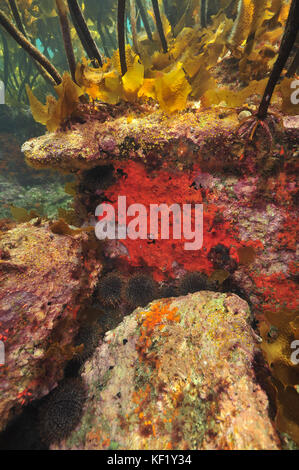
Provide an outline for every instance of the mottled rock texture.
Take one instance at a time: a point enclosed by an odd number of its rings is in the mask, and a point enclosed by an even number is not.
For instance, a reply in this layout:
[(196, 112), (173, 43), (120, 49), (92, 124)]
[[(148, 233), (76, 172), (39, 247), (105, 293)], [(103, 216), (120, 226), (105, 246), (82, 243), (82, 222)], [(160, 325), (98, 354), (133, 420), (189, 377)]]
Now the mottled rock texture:
[[(104, 123), (91, 120), (81, 124), (75, 123), (70, 130), (47, 134), (24, 144), (23, 149), (27, 162), (37, 168), (52, 167), (77, 173), (77, 183), (74, 207), (79, 223), (84, 225), (95, 224), (95, 208), (103, 201), (110, 201), (116, 210), (118, 195), (126, 196), (127, 204), (142, 203), (147, 209), (152, 203), (185, 204), (203, 203), (204, 209), (203, 236), (203, 249), (193, 252), (184, 250), (182, 240), (155, 240), (154, 244), (146, 240), (118, 240), (106, 243), (104, 250), (106, 271), (118, 270), (126, 277), (138, 270), (147, 270), (160, 282), (180, 284), (180, 279), (187, 272), (197, 271), (208, 276), (212, 290), (235, 293), (249, 302), (253, 319), (263, 340), (263, 352), (273, 374), (272, 386), (277, 405), (276, 424), (278, 429), (299, 443), (299, 414), (293, 410), (299, 410), (299, 366), (290, 360), (293, 351), (291, 346), (298, 338), (298, 186), (297, 182), (299, 129), (299, 116), (283, 116), (283, 126), (270, 127), (270, 133), (259, 125), (253, 139), (240, 135), (239, 121), (242, 116), (242, 109), (217, 108), (203, 109), (194, 104), (185, 111), (169, 118), (154, 108), (129, 110), (121, 115), (110, 115)], [(224, 254), (219, 260), (214, 255), (219, 246)]]
[(1, 392), (0, 409), (0, 430), (4, 429), (8, 419), (20, 410), (21, 406), (48, 393), (62, 377), (64, 366), (74, 353), (74, 348), (70, 345), (77, 330), (76, 314), (83, 301), (92, 293), (102, 266), (96, 259), (88, 242), (87, 234), (67, 235), (59, 235), (52, 232), (49, 224), (35, 219), (30, 223), (21, 224), (7, 231), (0, 232), (0, 278), (1, 282), (0, 301), (0, 337), (5, 343), (5, 364), (0, 369), (0, 388)]
[(102, 344), (98, 347), (93, 356), (85, 365), (82, 377), (88, 388), (88, 397), (81, 423), (69, 438), (56, 447), (63, 449), (226, 449), (278, 449), (280, 444), (269, 415), (269, 400), (255, 373), (255, 364), (260, 356), (258, 341), (248, 322), (250, 312), (247, 303), (235, 295), (204, 291), (184, 297), (153, 302), (143, 309), (138, 308), (114, 330), (107, 333)]
[[(169, 167), (183, 167), (200, 162), (209, 169), (217, 169), (223, 166), (229, 166), (244, 167), (245, 161), (240, 162), (240, 157), (244, 151), (244, 144), (236, 131), (239, 125), (238, 110), (227, 108), (222, 108), (203, 110), (189, 109), (173, 117), (166, 116), (159, 110), (147, 108), (142, 112), (128, 113), (114, 119), (109, 117), (105, 122), (90, 120), (83, 124), (74, 124), (70, 130), (59, 130), (54, 133), (48, 133), (38, 138), (29, 140), (22, 147), (27, 163), (36, 168), (56, 168), (73, 172), (77, 170), (87, 169), (113, 162), (125, 161), (135, 159), (143, 162), (151, 166), (157, 157), (155, 153), (163, 157), (163, 162), (167, 162)], [(279, 137), (279, 143), (289, 144), (287, 140), (299, 135), (298, 120), (291, 118), (285, 118), (285, 128)], [(269, 155), (269, 149), (267, 145), (265, 150)]]

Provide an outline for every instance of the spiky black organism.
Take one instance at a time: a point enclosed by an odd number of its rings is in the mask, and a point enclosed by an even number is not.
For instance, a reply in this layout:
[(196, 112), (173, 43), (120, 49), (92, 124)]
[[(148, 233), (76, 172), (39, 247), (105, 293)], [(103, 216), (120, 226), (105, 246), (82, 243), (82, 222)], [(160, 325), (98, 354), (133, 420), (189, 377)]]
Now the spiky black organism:
[(97, 324), (91, 324), (89, 325), (85, 325), (81, 327), (75, 339), (75, 346), (83, 346), (83, 350), (77, 355), (78, 359), (82, 363), (91, 357), (97, 347), (99, 346), (101, 338), (101, 330)]
[(97, 292), (98, 293), (98, 297), (101, 303), (106, 306), (116, 306), (120, 304), (122, 300), (123, 286), (124, 282), (122, 277), (117, 273), (110, 273), (100, 279)]
[(108, 165), (104, 166), (98, 166), (90, 170), (84, 171), (80, 177), (80, 184), (78, 189), (80, 193), (90, 193), (94, 195), (97, 192), (102, 191), (108, 188), (114, 181), (114, 169), (112, 165)]
[(74, 345), (80, 349), (67, 365), (65, 368), (64, 375), (65, 378), (78, 377), (80, 369), (82, 365), (86, 360), (92, 356), (96, 348), (100, 345), (101, 341), (102, 334), (102, 330), (98, 324), (94, 322), (94, 324), (85, 325), (80, 328), (78, 333), (74, 341)]
[(229, 248), (221, 244), (219, 244), (211, 248), (211, 249), (208, 255), (208, 259), (212, 262), (215, 269), (217, 269), (223, 267), (223, 265), (229, 261), (230, 256), (229, 252)]
[(245, 290), (241, 288), (236, 281), (230, 276), (229, 278), (225, 280), (221, 286), (220, 291), (226, 293), (231, 293), (237, 295), (241, 298), (247, 302), (250, 308), (252, 307), (252, 303), (249, 296), (248, 295)]
[(35, 402), (27, 406), (20, 415), (15, 418), (0, 435), (0, 450), (16, 451), (17, 450), (47, 450), (48, 448), (46, 444), (41, 441), (38, 428), (37, 407), (39, 402), (35, 401)]
[(188, 272), (181, 280), (179, 286), (179, 290), (181, 295), (186, 295), (190, 293), (200, 292), (198, 291), (206, 290), (208, 286), (208, 281), (207, 276), (199, 272)]
[(177, 286), (174, 284), (164, 284), (160, 289), (159, 297), (164, 298), (169, 298), (176, 297), (180, 294), (179, 293)]
[(212, 248), (211, 249), (208, 255), (208, 258), (213, 264), (214, 269), (220, 269), (225, 270), (231, 273), (235, 271), (237, 267), (237, 265), (236, 261), (232, 258), (230, 256), (229, 248), (228, 248), (222, 244), (218, 244)]
[(126, 298), (129, 304), (133, 307), (143, 307), (155, 299), (158, 295), (158, 287), (155, 281), (149, 276), (145, 274), (137, 274), (129, 279), (125, 292)]
[(69, 436), (70, 434), (80, 422), (83, 412), (83, 408), (86, 398), (86, 391), (81, 380), (77, 379), (66, 379), (53, 391), (49, 395), (41, 406), (38, 418), (40, 435), (43, 441), (47, 444), (55, 443)]

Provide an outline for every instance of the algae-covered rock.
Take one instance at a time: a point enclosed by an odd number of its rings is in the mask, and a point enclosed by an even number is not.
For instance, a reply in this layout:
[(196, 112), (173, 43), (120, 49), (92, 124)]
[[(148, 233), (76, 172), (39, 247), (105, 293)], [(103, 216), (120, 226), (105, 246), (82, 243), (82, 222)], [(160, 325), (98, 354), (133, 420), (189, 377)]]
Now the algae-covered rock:
[(48, 393), (62, 379), (64, 366), (75, 352), (71, 342), (77, 330), (76, 314), (84, 300), (91, 294), (95, 286), (101, 267), (88, 243), (88, 236), (83, 232), (77, 235), (60, 235), (52, 233), (49, 223), (43, 223), (37, 218), (31, 222), (20, 224), (8, 231), (0, 232), (0, 279), (1, 283), (0, 300), (0, 338), (5, 344), (5, 363), (0, 369), (0, 431), (4, 428), (9, 418), (19, 411), (23, 405)]
[(279, 441), (269, 415), (269, 400), (255, 373), (255, 362), (261, 359), (261, 370), (267, 371), (261, 358), (257, 338), (248, 321), (250, 314), (247, 303), (235, 295), (206, 292), (199, 292), (182, 298), (155, 301), (143, 309), (138, 308), (114, 330), (107, 333), (103, 343), (98, 347), (93, 356), (86, 364), (82, 376), (89, 391), (83, 418), (80, 425), (66, 441), (60, 443), (58, 448), (111, 449), (160, 449), (279, 449)]
[[(206, 109), (188, 109), (174, 117), (164, 115), (160, 110), (148, 108), (144, 113), (137, 112), (110, 119), (104, 122), (92, 119), (82, 124), (78, 123), (74, 124), (70, 130), (61, 129), (30, 140), (23, 144), (22, 149), (27, 163), (34, 168), (52, 168), (70, 172), (78, 170), (87, 170), (102, 165), (135, 159), (146, 163), (150, 166), (153, 162), (153, 155), (164, 163), (167, 162), (169, 167), (180, 168), (191, 163), (200, 163), (203, 168), (218, 170), (222, 166), (238, 167), (246, 165), (246, 159), (240, 158), (244, 151), (244, 143), (236, 131), (239, 123), (238, 110), (228, 108)], [(279, 150), (284, 139), (289, 146), (288, 139), (294, 138), (298, 142), (298, 119), (286, 117), (284, 121), (284, 127), (283, 136), (278, 133), (276, 141)], [(264, 153), (269, 154), (269, 147), (265, 145)]]

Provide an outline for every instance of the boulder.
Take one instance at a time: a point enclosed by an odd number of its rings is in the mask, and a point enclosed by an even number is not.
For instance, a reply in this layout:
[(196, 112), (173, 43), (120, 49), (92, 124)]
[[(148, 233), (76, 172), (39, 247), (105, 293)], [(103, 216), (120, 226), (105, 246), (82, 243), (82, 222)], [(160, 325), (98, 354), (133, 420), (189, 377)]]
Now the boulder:
[[(279, 449), (280, 443), (269, 414), (270, 408), (269, 400), (264, 388), (268, 372), (260, 353), (259, 340), (249, 324), (250, 311), (247, 303), (235, 295), (203, 291), (183, 297), (154, 301), (145, 308), (138, 308), (113, 331), (108, 332), (90, 360), (85, 365), (82, 375), (88, 394), (81, 423), (67, 439), (54, 447), (61, 449), (87, 449), (154, 450), (181, 449), (191, 450), (214, 449), (260, 449)], [(259, 374), (255, 373), (257, 361), (259, 365)]]
[(101, 269), (101, 264), (96, 258), (86, 233), (64, 235), (52, 232), (50, 223), (35, 219), (28, 223), (20, 224), (0, 233), (0, 278), (1, 282), (0, 301), (0, 337), (5, 350), (5, 363), (0, 368), (0, 388), (1, 392), (0, 409), (0, 430), (3, 430), (9, 419), (19, 412), (24, 405), (47, 394), (63, 376), (63, 369), (66, 363), (74, 354), (72, 340), (78, 329), (76, 315), (81, 305), (92, 293)]

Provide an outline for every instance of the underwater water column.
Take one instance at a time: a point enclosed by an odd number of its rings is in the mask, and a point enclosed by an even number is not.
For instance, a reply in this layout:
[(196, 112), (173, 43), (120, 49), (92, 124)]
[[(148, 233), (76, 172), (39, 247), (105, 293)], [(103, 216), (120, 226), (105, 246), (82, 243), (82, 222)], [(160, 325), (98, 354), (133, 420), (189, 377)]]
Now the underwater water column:
[(22, 22), (18, 8), (16, 3), (15, 0), (8, 0), (9, 4), (15, 20), (16, 24), (18, 28), (25, 37), (27, 36)]
[(4, 12), (0, 11), (0, 24), (30, 56), (44, 68), (49, 74), (53, 79), (58, 86), (62, 82), (62, 78), (57, 70), (50, 62), (36, 47), (31, 44), (23, 34), (19, 31), (5, 14)]

